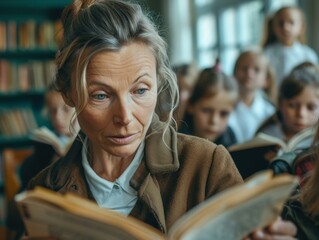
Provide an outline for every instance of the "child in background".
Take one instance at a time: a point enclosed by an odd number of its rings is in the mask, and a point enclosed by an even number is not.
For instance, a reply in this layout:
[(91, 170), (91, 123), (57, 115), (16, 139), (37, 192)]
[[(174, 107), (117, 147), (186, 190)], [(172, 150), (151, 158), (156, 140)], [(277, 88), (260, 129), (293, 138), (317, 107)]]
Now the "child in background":
[(291, 74), (284, 79), (279, 90), (278, 109), (277, 113), (265, 122), (258, 131), (283, 139), (285, 141), (289, 141), (289, 139), (299, 132), (307, 128), (312, 127), (317, 123), (319, 116), (319, 70), (317, 66), (308, 62), (306, 62), (297, 66), (292, 70)]
[(194, 83), (195, 80), (198, 73), (196, 68), (195, 65), (191, 64), (181, 64), (183, 65), (178, 65), (172, 68), (175, 73), (177, 78), (179, 89), (179, 102), (178, 106), (174, 112), (174, 118), (178, 126), (180, 125), (185, 113), (188, 100), (191, 94)]
[(238, 142), (239, 143), (249, 140), (254, 136), (257, 129), (265, 120), (275, 113), (276, 109), (263, 89), (267, 89), (271, 93), (274, 86), (274, 77), (268, 61), (261, 51), (255, 50), (248, 50), (241, 53), (237, 59), (234, 69), (234, 74), (239, 86), (239, 100), (230, 118), (229, 123), (235, 134)]
[[(55, 89), (53, 82), (48, 88), (45, 94), (45, 103), (54, 132), (59, 139), (65, 144), (67, 148), (70, 146), (79, 130), (79, 126), (76, 118), (75, 117), (75, 109), (66, 105), (62, 97), (61, 93), (56, 90)], [(21, 185), (19, 191), (20, 192), (26, 189), (29, 181), (34, 177), (42, 170), (58, 159), (63, 156), (51, 145), (40, 141), (32, 141), (34, 151), (32, 155), (25, 160), (20, 167), (19, 172), (20, 181)], [(8, 204), (7, 221), (6, 223), (9, 229), (14, 230), (21, 229), (22, 223), (19, 217), (19, 214), (14, 206), (14, 202), (10, 201)]]
[[(75, 137), (78, 132), (79, 128), (76, 118), (74, 118), (75, 114), (75, 109), (70, 107), (64, 103), (61, 93), (56, 91), (52, 83), (48, 88), (45, 97), (45, 103), (54, 132), (63, 144), (68, 145), (73, 141)], [(21, 190), (25, 189), (30, 179), (47, 166), (51, 163), (56, 160), (60, 157), (62, 157), (52, 145), (45, 143), (37, 141), (33, 141), (34, 145), (34, 151), (33, 155), (25, 160), (22, 165), (20, 169), (21, 186)]]
[(185, 115), (184, 120), (181, 125), (179, 131), (183, 133), (193, 135), (207, 139), (217, 144), (221, 144), (227, 147), (236, 143), (235, 135), (232, 130), (228, 126), (228, 120), (230, 115), (233, 110), (238, 98), (238, 91), (236, 81), (230, 77), (221, 72), (218, 72), (214, 67), (205, 69), (200, 73), (193, 90), (192, 95), (190, 96)]
[(283, 78), (297, 65), (305, 61), (309, 61), (318, 64), (318, 59), (317, 54), (309, 47), (305, 43), (305, 19), (302, 11), (298, 7), (292, 6), (284, 7), (278, 10), (269, 21), (267, 30), (266, 31), (265, 41), (263, 45), (265, 54), (268, 58), (275, 70), (277, 86), (279, 86)]
[[(179, 92), (179, 103), (173, 114), (177, 126), (179, 126), (183, 118), (188, 99), (191, 93), (193, 85), (198, 73), (197, 68), (194, 64), (188, 63), (173, 66), (173, 70), (176, 75)], [(168, 117), (168, 113), (169, 113), (172, 107), (169, 102), (164, 101), (171, 98), (169, 96), (170, 93), (164, 90), (160, 95), (161, 101), (157, 101), (162, 105), (157, 104), (156, 108), (156, 112), (159, 117), (162, 121), (166, 121)]]
[(316, 136), (314, 140), (313, 146), (314, 152), (312, 155), (314, 164), (314, 167), (310, 174), (305, 184), (297, 194), (291, 198), (291, 199), (284, 207), (282, 215), (283, 219), (292, 221), (297, 227), (297, 234), (295, 237), (298, 239), (304, 239), (313, 240), (318, 239), (319, 233), (319, 226), (318, 228), (319, 220), (319, 187), (318, 183), (319, 179), (319, 163), (318, 165), (319, 149), (318, 145), (319, 137), (319, 128), (317, 125), (317, 131)]

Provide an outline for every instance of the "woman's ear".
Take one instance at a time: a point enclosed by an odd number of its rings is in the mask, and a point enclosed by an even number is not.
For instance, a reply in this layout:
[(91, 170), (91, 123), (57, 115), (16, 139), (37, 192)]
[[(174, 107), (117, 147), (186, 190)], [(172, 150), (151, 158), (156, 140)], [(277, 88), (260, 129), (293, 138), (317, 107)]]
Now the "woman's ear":
[(75, 107), (75, 105), (72, 98), (71, 97), (69, 93), (62, 93), (62, 96), (64, 101), (67, 105), (71, 107)]

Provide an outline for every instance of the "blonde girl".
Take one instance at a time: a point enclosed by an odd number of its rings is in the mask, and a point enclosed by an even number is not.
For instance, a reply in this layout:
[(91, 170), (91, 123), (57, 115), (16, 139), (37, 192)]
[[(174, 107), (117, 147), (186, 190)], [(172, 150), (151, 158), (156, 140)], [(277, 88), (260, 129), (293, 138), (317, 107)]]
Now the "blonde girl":
[(275, 70), (277, 86), (279, 86), (283, 78), (289, 74), (293, 67), (305, 61), (309, 61), (313, 63), (318, 63), (318, 59), (317, 55), (313, 49), (306, 45), (305, 37), (306, 27), (305, 18), (301, 9), (295, 6), (287, 6), (289, 7), (284, 7), (275, 12), (273, 16), (269, 20), (268, 27), (263, 45), (265, 54), (267, 56)]
[(248, 50), (241, 53), (237, 59), (234, 69), (234, 75), (239, 87), (239, 100), (234, 111), (231, 116), (229, 124), (234, 131), (238, 142), (243, 142), (251, 139), (262, 122), (275, 113), (275, 107), (269, 98), (275, 98), (274, 77), (272, 70), (267, 59), (260, 50)]

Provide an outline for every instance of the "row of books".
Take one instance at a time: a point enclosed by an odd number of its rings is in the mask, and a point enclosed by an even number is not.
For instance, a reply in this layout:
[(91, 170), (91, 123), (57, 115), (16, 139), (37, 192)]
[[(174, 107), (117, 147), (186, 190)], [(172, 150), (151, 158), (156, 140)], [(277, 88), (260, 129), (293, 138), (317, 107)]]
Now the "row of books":
[(32, 110), (31, 107), (21, 107), (19, 108), (14, 108), (16, 109), (8, 108), (1, 108), (0, 111), (0, 136), (6, 137), (21, 136), (25, 136), (38, 127), (38, 125), (36, 119)]
[(51, 21), (37, 22), (34, 20), (29, 20), (21, 22), (11, 20), (7, 22), (3, 21), (0, 22), (0, 51), (4, 51), (22, 49), (56, 49), (61, 39), (62, 34), (63, 34), (61, 22), (59, 21)]
[(39, 90), (43, 89), (51, 83), (54, 77), (56, 69), (55, 64), (53, 60), (45, 61), (31, 61), (23, 63), (14, 62), (10, 62), (5, 60), (0, 60), (0, 92), (5, 93), (11, 92), (35, 90)]

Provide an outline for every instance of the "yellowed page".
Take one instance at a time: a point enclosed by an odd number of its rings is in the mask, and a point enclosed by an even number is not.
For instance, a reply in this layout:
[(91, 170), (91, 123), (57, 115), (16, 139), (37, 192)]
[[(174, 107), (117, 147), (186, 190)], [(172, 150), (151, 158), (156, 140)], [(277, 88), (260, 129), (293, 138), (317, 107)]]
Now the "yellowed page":
[(260, 175), (255, 182), (253, 177), (245, 184), (234, 187), (219, 194), (208, 200), (184, 216), (174, 225), (169, 234), (169, 239), (189, 240), (193, 239), (200, 240), (210, 239), (219, 240), (236, 240), (240, 239), (257, 228), (266, 226), (275, 220), (280, 213), (284, 203), (293, 189), (298, 182), (296, 177), (286, 175), (280, 176), (264, 181)]
[(52, 193), (47, 190), (38, 190), (36, 191), (17, 195), (16, 199), (19, 205), (20, 210), (24, 218), (24, 221), (28, 234), (33, 237), (53, 236), (62, 239), (112, 239), (116, 240), (125, 239), (155, 239), (164, 239), (163, 235), (157, 230), (146, 224), (131, 217), (127, 217), (119, 213), (104, 209), (99, 208), (95, 203), (73, 196), (67, 198), (56, 193)]

